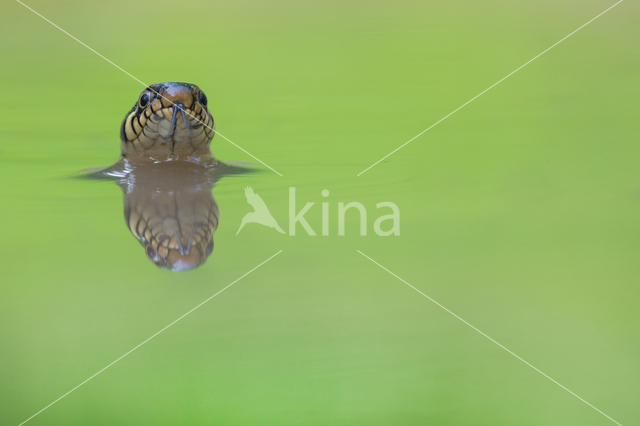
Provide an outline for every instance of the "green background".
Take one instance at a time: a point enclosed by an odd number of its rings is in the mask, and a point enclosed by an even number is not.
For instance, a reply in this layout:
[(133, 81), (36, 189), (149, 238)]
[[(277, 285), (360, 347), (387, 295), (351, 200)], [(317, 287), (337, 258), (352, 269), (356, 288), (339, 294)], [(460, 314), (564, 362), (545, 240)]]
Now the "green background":
[[(97, 2), (29, 0), (28, 5), (147, 84), (176, 80), (198, 84), (207, 94), (219, 131), (278, 171), (223, 178), (213, 190), (221, 215), (214, 253), (202, 268), (175, 274), (152, 266), (123, 222), (121, 190), (113, 183), (71, 179), (78, 170), (112, 164), (119, 154), (118, 125), (144, 87), (18, 3), (7, 0), (1, 11), (0, 218), (0, 425), (17, 425), (279, 250), (284, 252), (30, 421), (34, 425), (235, 425), (239, 424), (282, 425), (608, 425), (612, 422), (356, 252), (362, 251), (618, 421), (634, 425), (640, 416), (640, 261), (640, 152), (639, 135), (640, 7), (630, 0), (622, 3), (360, 177), (355, 175), (612, 5), (609, 1), (359, 1)], [(284, 229), (288, 227), (288, 187), (296, 186), (298, 203), (317, 202), (306, 218), (319, 234), (321, 190), (330, 189), (331, 235), (310, 237), (299, 227), (295, 238), (253, 223), (234, 236), (244, 214), (251, 210), (242, 191), (252, 185)], [(401, 236), (382, 238), (372, 233), (376, 202), (393, 201), (401, 210)], [(348, 218), (346, 237), (336, 235), (337, 202), (362, 202), (369, 212), (369, 236), (360, 237), (355, 213)], [(254, 161), (218, 135), (212, 149), (222, 161)]]

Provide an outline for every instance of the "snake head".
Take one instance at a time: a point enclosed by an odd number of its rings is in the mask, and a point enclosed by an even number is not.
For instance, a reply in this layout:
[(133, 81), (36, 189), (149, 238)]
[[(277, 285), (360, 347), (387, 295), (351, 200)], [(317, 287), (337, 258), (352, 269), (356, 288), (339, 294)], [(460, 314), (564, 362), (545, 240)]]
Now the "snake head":
[(212, 115), (208, 108), (208, 98), (197, 85), (185, 83), (170, 82), (151, 85), (141, 92), (133, 107), (126, 115), (121, 126), (121, 149), (123, 157), (130, 161), (148, 160), (157, 161), (180, 159), (198, 158), (204, 155), (211, 155), (210, 144), (215, 132), (215, 123)]

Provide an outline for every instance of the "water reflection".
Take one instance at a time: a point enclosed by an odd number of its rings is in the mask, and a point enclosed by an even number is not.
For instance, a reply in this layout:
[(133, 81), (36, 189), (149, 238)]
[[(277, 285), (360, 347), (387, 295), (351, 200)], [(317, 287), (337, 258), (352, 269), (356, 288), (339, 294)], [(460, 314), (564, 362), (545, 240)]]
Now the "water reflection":
[(213, 184), (225, 174), (237, 173), (242, 170), (213, 160), (203, 163), (179, 161), (140, 164), (133, 167), (128, 163), (122, 161), (114, 167), (87, 175), (91, 178), (115, 180), (123, 192), (124, 215), (125, 221), (131, 233), (142, 245), (148, 259), (161, 268), (177, 271), (192, 269), (203, 264), (214, 249), (214, 234), (219, 222), (219, 210), (212, 193)]

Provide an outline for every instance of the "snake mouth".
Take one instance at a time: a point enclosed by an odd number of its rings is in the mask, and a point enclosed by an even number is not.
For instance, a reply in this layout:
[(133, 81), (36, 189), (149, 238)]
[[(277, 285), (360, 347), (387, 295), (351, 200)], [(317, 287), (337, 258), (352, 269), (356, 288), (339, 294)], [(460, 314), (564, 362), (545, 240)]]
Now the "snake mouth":
[(162, 234), (154, 235), (148, 240), (146, 236), (137, 234), (137, 230), (130, 228), (134, 234), (139, 240), (144, 247), (147, 258), (159, 267), (165, 269), (176, 271), (182, 271), (196, 268), (204, 263), (213, 250), (213, 232), (216, 225), (212, 227), (200, 227), (195, 237), (191, 233), (187, 241), (183, 241), (185, 236), (180, 235), (177, 231), (170, 235)]
[(146, 257), (160, 268), (175, 271), (183, 271), (195, 268), (203, 264), (206, 260), (213, 250), (213, 235), (211, 234), (208, 241), (200, 241), (195, 245), (190, 237), (186, 248), (180, 241), (180, 236), (176, 234), (179, 247), (168, 247), (164, 245), (154, 246), (152, 242), (144, 243)]
[[(170, 127), (165, 138), (168, 143), (171, 138), (172, 140), (171, 155), (173, 155), (175, 150), (175, 146), (176, 138), (174, 137), (174, 133), (176, 129), (176, 124), (177, 114), (179, 110), (181, 116), (183, 125), (187, 132), (190, 139), (194, 139), (193, 126), (188, 123), (185, 114), (184, 105), (180, 104), (174, 104), (172, 108), (173, 110), (171, 122)], [(199, 122), (196, 126), (203, 126)]]
[(141, 94), (137, 103), (124, 119), (121, 128), (122, 153), (125, 158), (149, 158), (155, 160), (175, 159), (210, 154), (209, 144), (215, 132), (213, 118), (207, 107), (207, 98), (197, 86), (184, 83), (160, 83), (149, 87)]

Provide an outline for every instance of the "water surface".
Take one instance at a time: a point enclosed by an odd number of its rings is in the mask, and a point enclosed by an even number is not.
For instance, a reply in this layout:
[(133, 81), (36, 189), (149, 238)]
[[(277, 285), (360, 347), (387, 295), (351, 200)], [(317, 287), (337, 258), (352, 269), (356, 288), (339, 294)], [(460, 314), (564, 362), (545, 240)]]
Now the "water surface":
[[(123, 193), (116, 184), (73, 178), (80, 169), (112, 165), (118, 155), (118, 126), (142, 86), (20, 5), (8, 3), (0, 20), (3, 90), (0, 155), (2, 251), (0, 304), (0, 424), (18, 424), (277, 252), (282, 253), (32, 420), (32, 424), (433, 424), (606, 425), (608, 420), (359, 254), (359, 249), (620, 422), (629, 425), (639, 416), (638, 243), (640, 239), (640, 171), (638, 165), (637, 5), (626, 1), (360, 177), (358, 173), (608, 7), (610, 3), (415, 2), (213, 3), (50, 3), (34, 0), (29, 5), (146, 83), (187, 80), (205, 89), (219, 131), (278, 171), (224, 176), (211, 188), (220, 216), (213, 251), (203, 266), (184, 272), (164, 271), (151, 263), (123, 220)], [(295, 237), (252, 223), (235, 236), (244, 215), (251, 211), (243, 191), (254, 187), (284, 230), (288, 232), (289, 188), (295, 186), (297, 203), (315, 202), (305, 217), (318, 236), (308, 236), (299, 225)], [(401, 211), (401, 236), (381, 237), (372, 232), (379, 202), (395, 202)], [(337, 234), (337, 205), (357, 201), (367, 209), (368, 236), (360, 237), (357, 214), (349, 212), (344, 237)], [(221, 161), (256, 162), (217, 135), (211, 149)], [(322, 202), (329, 202), (329, 235), (321, 236)]]

